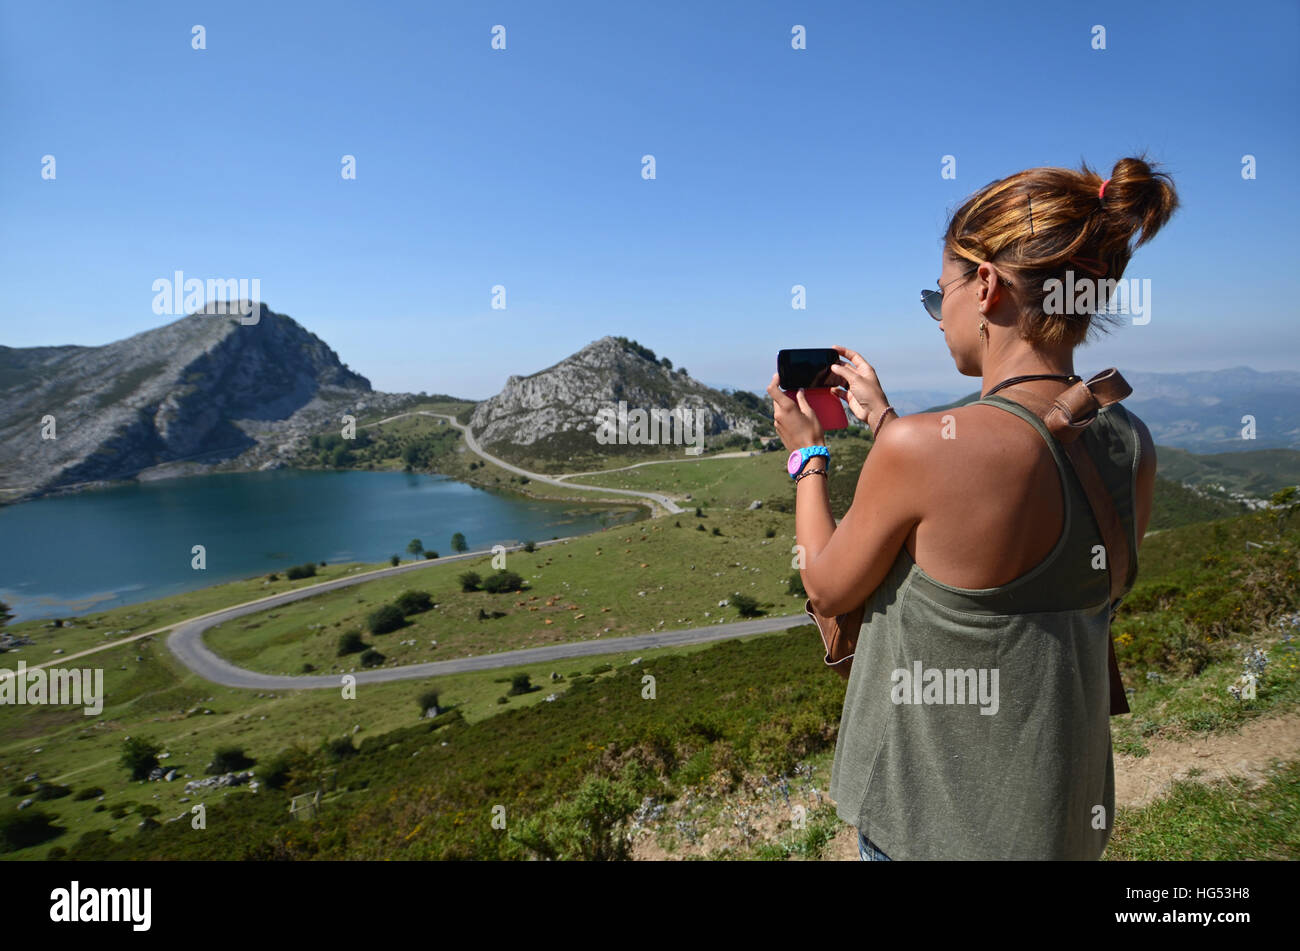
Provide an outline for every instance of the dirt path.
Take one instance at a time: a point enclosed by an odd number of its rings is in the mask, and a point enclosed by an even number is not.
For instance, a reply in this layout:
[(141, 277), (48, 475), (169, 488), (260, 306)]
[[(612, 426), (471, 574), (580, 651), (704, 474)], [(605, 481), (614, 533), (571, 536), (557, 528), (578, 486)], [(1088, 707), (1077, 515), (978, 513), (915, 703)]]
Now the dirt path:
[[(1116, 807), (1141, 808), (1164, 796), (1175, 781), (1189, 778), (1191, 770), (1201, 770), (1196, 780), (1207, 783), (1228, 778), (1254, 788), (1265, 781), (1272, 760), (1293, 761), (1300, 757), (1300, 712), (1252, 720), (1234, 733), (1211, 734), (1187, 740), (1159, 740), (1148, 743), (1149, 754), (1143, 757), (1115, 754)], [(826, 859), (836, 861), (859, 861), (856, 830), (845, 824), (826, 848)], [(670, 857), (649, 842), (639, 842), (634, 854), (637, 859), (657, 859)], [(758, 827), (775, 839), (782, 834), (775, 824), (759, 822)], [(695, 850), (687, 849), (685, 855), (675, 855), (671, 858), (685, 857)]]

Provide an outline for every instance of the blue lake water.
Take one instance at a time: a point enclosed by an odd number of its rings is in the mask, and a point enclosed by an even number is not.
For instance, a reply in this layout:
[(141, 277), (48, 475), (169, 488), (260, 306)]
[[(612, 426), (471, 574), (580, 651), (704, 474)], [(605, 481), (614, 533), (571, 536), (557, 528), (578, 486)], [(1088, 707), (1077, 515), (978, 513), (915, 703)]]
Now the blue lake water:
[[(394, 472), (331, 472), (282, 470), (256, 473), (225, 473), (133, 484), (0, 507), (0, 599), (9, 603), (18, 620), (75, 615), (167, 596), (226, 581), (263, 574), (305, 562), (381, 562), (396, 554), (410, 561), (406, 548), (413, 537), (442, 555), (452, 554), (451, 535), (463, 533), (471, 549), (580, 534), (636, 517), (634, 513), (614, 513), (564, 502), (545, 502), (498, 494), (439, 476)], [(194, 545), (206, 546), (206, 571), (191, 568)]]

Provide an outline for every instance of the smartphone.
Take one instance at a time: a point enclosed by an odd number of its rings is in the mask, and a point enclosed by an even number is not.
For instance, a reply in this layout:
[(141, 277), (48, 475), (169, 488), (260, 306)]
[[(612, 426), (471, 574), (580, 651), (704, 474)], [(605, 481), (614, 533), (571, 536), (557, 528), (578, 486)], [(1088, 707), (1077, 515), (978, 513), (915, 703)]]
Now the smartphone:
[(841, 362), (838, 352), (830, 348), (781, 349), (776, 357), (780, 388), (792, 397), (795, 390), (803, 389), (809, 404), (825, 430), (847, 428), (848, 422), (841, 402), (831, 390), (842, 385), (841, 379), (830, 371), (830, 367)]

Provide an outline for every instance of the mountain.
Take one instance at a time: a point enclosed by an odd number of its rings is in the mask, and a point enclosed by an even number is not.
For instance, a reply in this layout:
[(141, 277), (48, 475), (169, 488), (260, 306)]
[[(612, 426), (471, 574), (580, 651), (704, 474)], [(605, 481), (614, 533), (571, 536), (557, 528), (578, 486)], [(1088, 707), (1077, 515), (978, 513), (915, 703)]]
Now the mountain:
[[(289, 317), (273, 312), (262, 303), (257, 321), (201, 311), (129, 338), (99, 347), (0, 348), (0, 488), (7, 500), (30, 497), (67, 487), (137, 477), (175, 475), (227, 462), (234, 468), (273, 468), (310, 432), (337, 423), (340, 414), (385, 407), (404, 397), (374, 393), (368, 380), (343, 365), (332, 349)], [(55, 439), (41, 438), (45, 417), (53, 417)]]
[[(1223, 370), (1176, 373), (1152, 373), (1120, 369), (1133, 388), (1133, 394), (1124, 400), (1124, 406), (1132, 409), (1147, 425), (1156, 444), (1199, 453), (1245, 452), (1269, 449), (1300, 449), (1300, 372), (1287, 371), (1260, 372), (1245, 366)], [(978, 398), (978, 390), (962, 398), (927, 410), (934, 413)], [(1243, 416), (1254, 418), (1254, 438), (1243, 438)]]
[(702, 384), (637, 342), (607, 335), (550, 367), (528, 376), (510, 376), (501, 392), (476, 406), (468, 422), (478, 441), (494, 453), (511, 459), (552, 460), (598, 457), (603, 449), (624, 452), (650, 452), (663, 447), (604, 446), (597, 441), (599, 411), (617, 412), (621, 400), (629, 411), (683, 408), (703, 410), (705, 433), (711, 436), (727, 433), (748, 439), (770, 427), (770, 414), (765, 416), (760, 398), (748, 393), (726, 394)]

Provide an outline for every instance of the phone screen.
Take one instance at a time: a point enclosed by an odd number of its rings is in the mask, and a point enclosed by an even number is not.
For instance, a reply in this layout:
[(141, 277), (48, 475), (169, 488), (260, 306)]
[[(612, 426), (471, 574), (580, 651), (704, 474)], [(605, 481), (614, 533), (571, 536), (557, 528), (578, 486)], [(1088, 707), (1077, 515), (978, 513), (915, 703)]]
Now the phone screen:
[(829, 367), (840, 362), (839, 354), (832, 348), (782, 349), (778, 354), (778, 372), (780, 388), (787, 391), (815, 388), (833, 388), (841, 385), (840, 378), (831, 373)]

